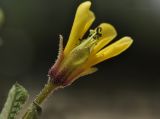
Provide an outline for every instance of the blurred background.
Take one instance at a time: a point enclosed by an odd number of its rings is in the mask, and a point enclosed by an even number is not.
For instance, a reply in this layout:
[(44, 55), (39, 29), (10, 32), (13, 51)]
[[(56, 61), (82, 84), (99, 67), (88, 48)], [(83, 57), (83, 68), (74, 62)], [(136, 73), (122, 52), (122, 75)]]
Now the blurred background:
[[(82, 77), (71, 86), (58, 91), (48, 99), (47, 103), (44, 107), (43, 113), (41, 119), (121, 119), (160, 119), (160, 69), (159, 71), (160, 63), (160, 0), (92, 0), (92, 9), (97, 17), (92, 27), (93, 28), (103, 22), (107, 22), (113, 24), (117, 30), (118, 34), (117, 39), (127, 35), (132, 37), (134, 40), (134, 44), (124, 53), (98, 65), (99, 71), (89, 76)], [(47, 80), (47, 72), (54, 62), (57, 56), (58, 42), (58, 35), (61, 34), (64, 36), (64, 42), (66, 43), (69, 35), (77, 6), (85, 0), (5, 0), (0, 0), (0, 93), (0, 111), (6, 99), (9, 88), (17, 81), (25, 87), (30, 93), (31, 100), (39, 91)]]

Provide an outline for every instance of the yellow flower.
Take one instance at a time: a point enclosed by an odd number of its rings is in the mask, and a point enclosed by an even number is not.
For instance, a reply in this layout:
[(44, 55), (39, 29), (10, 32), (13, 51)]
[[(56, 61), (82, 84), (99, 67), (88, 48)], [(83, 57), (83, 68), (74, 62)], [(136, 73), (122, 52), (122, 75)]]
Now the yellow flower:
[(60, 38), (60, 45), (59, 54), (56, 62), (51, 68), (49, 71), (49, 76), (53, 82), (53, 83), (61, 86), (65, 86), (69, 85), (78, 78), (85, 75), (90, 74), (96, 71), (97, 69), (92, 66), (94, 66), (99, 63), (110, 58), (115, 56), (118, 55), (124, 51), (132, 44), (133, 40), (129, 37), (124, 37), (117, 41), (111, 44), (109, 44), (116, 36), (117, 34), (115, 29), (111, 24), (105, 23), (101, 23), (98, 27), (93, 30), (90, 30), (90, 34), (87, 38), (83, 38), (84, 35), (87, 31), (95, 19), (94, 13), (90, 10), (91, 4), (90, 0), (85, 2), (81, 4), (80, 4), (77, 10), (71, 32), (66, 46), (64, 50), (63, 49), (63, 39), (61, 35)]

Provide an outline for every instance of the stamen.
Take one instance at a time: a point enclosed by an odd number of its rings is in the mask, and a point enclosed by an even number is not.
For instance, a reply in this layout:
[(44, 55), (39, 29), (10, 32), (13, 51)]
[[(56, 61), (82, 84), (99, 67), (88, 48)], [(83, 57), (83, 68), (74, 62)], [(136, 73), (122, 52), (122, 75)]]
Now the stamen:
[(98, 40), (102, 35), (102, 28), (100, 27), (98, 27), (94, 30), (90, 30), (90, 35), (89, 33), (88, 40), (94, 41), (92, 40)]

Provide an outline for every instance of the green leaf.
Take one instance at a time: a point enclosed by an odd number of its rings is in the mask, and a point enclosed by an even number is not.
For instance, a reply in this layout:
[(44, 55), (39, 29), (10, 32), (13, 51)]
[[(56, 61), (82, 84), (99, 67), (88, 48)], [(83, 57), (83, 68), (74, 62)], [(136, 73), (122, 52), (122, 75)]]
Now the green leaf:
[(5, 104), (0, 115), (0, 119), (15, 119), (15, 118), (17, 114), (20, 110), (22, 106), (26, 101), (27, 100), (29, 95), (27, 90), (22, 86), (20, 84), (16, 83), (17, 84), (14, 84), (10, 90)]

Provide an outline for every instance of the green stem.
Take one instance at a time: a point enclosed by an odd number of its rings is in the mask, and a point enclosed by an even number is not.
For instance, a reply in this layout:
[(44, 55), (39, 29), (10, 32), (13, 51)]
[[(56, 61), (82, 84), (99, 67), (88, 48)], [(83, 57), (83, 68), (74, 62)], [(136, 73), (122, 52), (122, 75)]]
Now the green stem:
[(41, 107), (40, 106), (50, 94), (58, 88), (58, 86), (53, 84), (52, 82), (48, 81), (48, 82), (37, 96), (33, 102), (29, 107), (27, 110), (27, 111), (23, 117), (22, 119), (37, 119), (38, 114), (41, 110)]
[(50, 82), (46, 84), (42, 90), (35, 99), (34, 102), (35, 102), (39, 105), (43, 103), (43, 102), (49, 95), (50, 94), (59, 86), (54, 85), (54, 84)]

